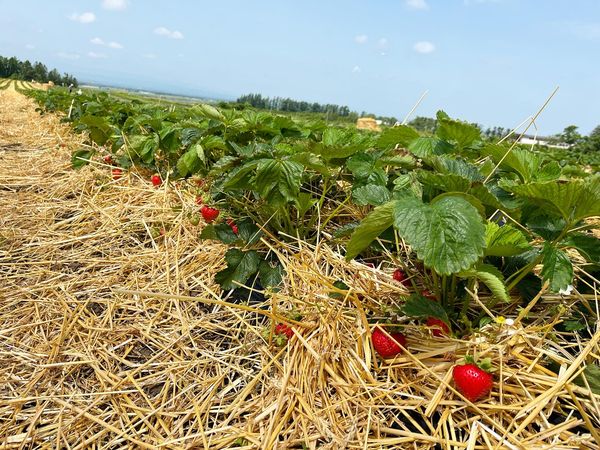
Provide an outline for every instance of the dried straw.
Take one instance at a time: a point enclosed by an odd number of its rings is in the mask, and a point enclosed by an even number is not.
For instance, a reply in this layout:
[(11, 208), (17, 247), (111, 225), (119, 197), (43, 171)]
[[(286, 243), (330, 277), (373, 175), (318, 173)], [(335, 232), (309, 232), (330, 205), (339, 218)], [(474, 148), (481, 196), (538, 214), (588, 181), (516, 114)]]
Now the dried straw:
[[(223, 267), (224, 246), (199, 240), (185, 216), (194, 206), (194, 193), (186, 184), (152, 188), (143, 175), (132, 173), (117, 182), (108, 177), (109, 168), (97, 162), (78, 171), (69, 169), (70, 151), (80, 145), (81, 137), (70, 133), (56, 116), (35, 114), (33, 103), (10, 88), (0, 92), (0, 314), (0, 448), (68, 448), (271, 449), (496, 448), (558, 449), (599, 448), (600, 396), (572, 383), (585, 366), (600, 359), (600, 329), (589, 339), (566, 343), (574, 336), (557, 334), (552, 328), (577, 299), (544, 296), (513, 327), (495, 321), (470, 340), (436, 339), (420, 326), (407, 323), (408, 351), (394, 360), (382, 361), (371, 351), (368, 321), (398, 303), (404, 291), (384, 271), (345, 261), (324, 241), (317, 247), (298, 242), (268, 241), (288, 272), (283, 290), (268, 295), (264, 303), (245, 305), (225, 301), (212, 276)], [(476, 404), (469, 403), (452, 387), (451, 368), (466, 353), (492, 358), (498, 367), (493, 394)], [(302, 311), (304, 318), (287, 346), (278, 347), (263, 335), (290, 310)], [(329, 294), (339, 278), (351, 287), (347, 295), (333, 299)], [(548, 361), (561, 367), (558, 375), (546, 369)], [(152, 228), (165, 228), (164, 236), (152, 238)], [(598, 310), (597, 297), (589, 296), (584, 300)], [(516, 310), (515, 304), (504, 305), (507, 315)], [(474, 291), (474, 305), (481, 300)]]

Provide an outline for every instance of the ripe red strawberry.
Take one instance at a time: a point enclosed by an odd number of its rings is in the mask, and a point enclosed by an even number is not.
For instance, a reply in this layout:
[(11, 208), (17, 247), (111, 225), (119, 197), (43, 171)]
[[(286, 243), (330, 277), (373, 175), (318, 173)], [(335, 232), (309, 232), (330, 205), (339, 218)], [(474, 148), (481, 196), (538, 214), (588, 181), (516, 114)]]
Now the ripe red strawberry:
[(446, 336), (450, 334), (450, 329), (448, 325), (443, 320), (433, 317), (429, 317), (426, 322), (426, 326), (430, 328), (433, 336), (439, 337)]
[(210, 223), (214, 221), (218, 216), (220, 212), (218, 209), (210, 207), (209, 207), (205, 205), (201, 208), (201, 213), (204, 219), (207, 223)]
[(405, 286), (410, 286), (410, 281), (407, 276), (405, 272), (398, 268), (394, 271), (392, 276), (395, 281), (399, 282)]
[(232, 230), (235, 235), (238, 235), (239, 231), (238, 227), (235, 223), (233, 219), (229, 218), (231, 219), (227, 219), (227, 224), (230, 226)]
[(159, 186), (163, 183), (162, 182), (161, 177), (157, 174), (153, 174), (151, 178), (151, 181), (154, 187)]
[(424, 289), (421, 293), (422, 296), (428, 299), (435, 301), (437, 301), (437, 298), (434, 293), (433, 293), (427, 289)]
[[(488, 395), (493, 386), (493, 375), (472, 362), (472, 359), (466, 358), (468, 364), (458, 365), (453, 368), (453, 376), (454, 382), (457, 388), (469, 401), (474, 402)], [(489, 360), (484, 360), (480, 365), (485, 367), (490, 365)]]
[(274, 331), (276, 335), (283, 335), (287, 337), (289, 339), (291, 339), (294, 334), (292, 328), (286, 324), (280, 323), (278, 324), (277, 324)]
[(115, 168), (111, 170), (111, 172), (113, 180), (117, 180), (121, 178), (122, 174), (122, 170), (118, 168)]
[(108, 164), (112, 165), (113, 164), (113, 160), (111, 155), (106, 155), (103, 159), (106, 164)]
[(382, 358), (391, 358), (402, 352), (402, 348), (400, 346), (406, 347), (406, 337), (402, 334), (398, 332), (394, 332), (386, 333), (378, 327), (375, 327), (372, 333), (372, 342), (375, 350)]

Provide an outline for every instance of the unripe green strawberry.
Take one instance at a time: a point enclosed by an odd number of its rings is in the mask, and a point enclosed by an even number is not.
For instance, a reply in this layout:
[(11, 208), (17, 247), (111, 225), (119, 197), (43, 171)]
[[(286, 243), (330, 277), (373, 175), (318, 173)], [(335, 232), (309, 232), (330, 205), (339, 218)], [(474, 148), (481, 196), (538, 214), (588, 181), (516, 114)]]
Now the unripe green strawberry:
[[(493, 386), (493, 375), (472, 362), (468, 362), (463, 365), (458, 365), (453, 368), (453, 376), (454, 382), (458, 390), (470, 401), (474, 402), (484, 397), (489, 394)], [(484, 360), (482, 365), (489, 364), (489, 360)]]

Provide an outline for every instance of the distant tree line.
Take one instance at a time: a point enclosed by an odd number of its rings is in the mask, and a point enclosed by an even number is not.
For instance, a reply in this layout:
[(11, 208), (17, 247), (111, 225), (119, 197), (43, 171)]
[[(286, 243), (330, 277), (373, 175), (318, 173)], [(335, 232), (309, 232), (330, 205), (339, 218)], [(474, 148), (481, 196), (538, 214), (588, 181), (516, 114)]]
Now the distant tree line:
[(355, 111), (350, 110), (349, 106), (344, 106), (333, 104), (321, 104), (317, 102), (298, 101), (290, 98), (274, 97), (266, 97), (259, 94), (249, 94), (239, 97), (235, 102), (239, 104), (247, 104), (258, 109), (274, 110), (285, 112), (304, 112), (324, 114), (331, 118), (337, 118), (344, 119), (348, 121), (355, 121), (359, 117), (370, 117), (380, 120), (387, 125), (394, 125), (397, 121), (396, 117), (378, 116), (363, 111), (359, 114)]
[(62, 75), (55, 68), (49, 71), (45, 65), (39, 62), (31, 63), (29, 60), (21, 61), (15, 57), (6, 57), (0, 56), (0, 78), (9, 78), (28, 81), (33, 80), (42, 83), (50, 81), (58, 85), (63, 84), (68, 85), (72, 84), (77, 88), (78, 82), (75, 77), (66, 73)]

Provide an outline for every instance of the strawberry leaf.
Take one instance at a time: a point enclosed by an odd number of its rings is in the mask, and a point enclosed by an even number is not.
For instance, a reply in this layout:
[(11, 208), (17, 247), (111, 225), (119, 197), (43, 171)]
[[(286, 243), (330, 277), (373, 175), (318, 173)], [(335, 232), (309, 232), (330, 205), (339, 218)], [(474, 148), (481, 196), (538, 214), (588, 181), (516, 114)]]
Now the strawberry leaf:
[(374, 209), (366, 218), (362, 220), (359, 226), (355, 229), (347, 246), (346, 256), (346, 260), (350, 260), (360, 254), (374, 240), (387, 229), (393, 225), (393, 213), (395, 202), (389, 202)]
[(543, 267), (541, 271), (541, 275), (545, 281), (550, 281), (550, 290), (553, 292), (557, 292), (562, 289), (565, 289), (572, 282), (573, 276), (573, 266), (567, 254), (561, 250), (554, 247), (548, 243), (545, 243), (542, 253), (543, 257), (542, 261)]
[(486, 245), (485, 256), (495, 256), (504, 257), (518, 255), (530, 249), (531, 247), (522, 232), (508, 225), (500, 226), (493, 222), (486, 223)]
[(425, 204), (413, 197), (406, 197), (394, 203), (394, 225), (401, 235), (410, 245), (427, 267), (433, 268), (437, 273), (447, 275), (467, 269), (482, 256), (485, 244), (485, 229), (480, 216), (478, 210), (463, 198), (452, 196), (446, 196), (437, 202), (430, 204)]
[(427, 318), (431, 317), (439, 319), (449, 325), (450, 323), (446, 310), (437, 302), (426, 298), (420, 295), (414, 294), (405, 302), (403, 309), (404, 314), (411, 317), (418, 318)]
[(259, 254), (255, 251), (243, 251), (234, 248), (227, 251), (225, 258), (227, 263), (227, 267), (219, 272), (215, 276), (215, 281), (225, 290), (235, 289), (246, 283), (250, 277), (258, 271), (261, 260)]

